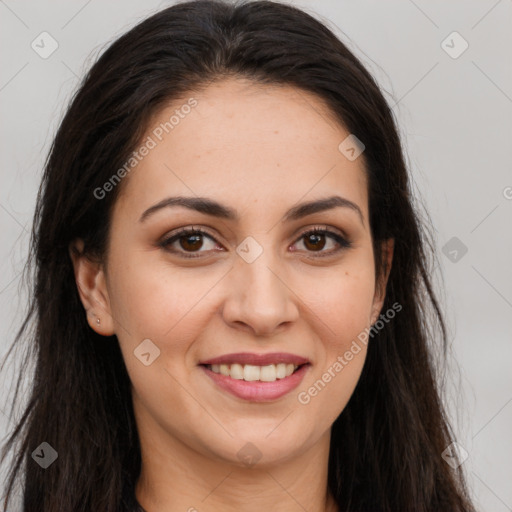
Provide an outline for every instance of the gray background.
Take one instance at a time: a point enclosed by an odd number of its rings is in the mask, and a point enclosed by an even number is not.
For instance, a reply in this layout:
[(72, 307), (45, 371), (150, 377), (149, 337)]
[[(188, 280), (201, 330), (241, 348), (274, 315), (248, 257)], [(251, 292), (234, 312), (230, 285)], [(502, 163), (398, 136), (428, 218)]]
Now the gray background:
[[(446, 399), (460, 445), (470, 454), (464, 465), (476, 503), (482, 511), (512, 511), (512, 445), (510, 435), (512, 423), (512, 266), (512, 172), (510, 149), (512, 142), (512, 0), (434, 1), (419, 0), (367, 1), (304, 0), (292, 2), (319, 16), (349, 45), (378, 80), (399, 121), (405, 151), (419, 197), (423, 198), (435, 226), (440, 265), (436, 272), (437, 282), (445, 281), (440, 291), (450, 330), (453, 357), (446, 387)], [(109, 42), (143, 18), (171, 2), (139, 1), (28, 1), (0, 0), (0, 44), (2, 48), (0, 84), (1, 133), (0, 200), (0, 358), (6, 354), (22, 316), (25, 298), (20, 281), (42, 165), (54, 133), (79, 78)], [(30, 46), (43, 30), (48, 32), (60, 45), (51, 56), (44, 60)], [(10, 428), (6, 413), (10, 402), (2, 400), (0, 416), (0, 436), (4, 436)], [(16, 368), (7, 367), (1, 377), (2, 396), (6, 396)], [(455, 59), (443, 49), (459, 53), (464, 42), (449, 35), (456, 30), (470, 46)]]

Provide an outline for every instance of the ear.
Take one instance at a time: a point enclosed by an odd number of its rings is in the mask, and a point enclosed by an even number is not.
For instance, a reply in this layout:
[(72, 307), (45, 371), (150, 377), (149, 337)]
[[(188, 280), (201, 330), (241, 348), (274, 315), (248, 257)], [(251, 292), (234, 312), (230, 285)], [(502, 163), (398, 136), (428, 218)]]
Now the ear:
[(98, 261), (94, 261), (83, 253), (84, 244), (82, 239), (78, 239), (70, 244), (69, 249), (69, 253), (73, 264), (75, 280), (80, 298), (86, 312), (89, 326), (97, 333), (104, 336), (110, 336), (114, 334), (114, 325), (112, 317), (104, 269), (102, 263)]
[(378, 320), (385, 298), (386, 292), (386, 288), (392, 264), (394, 248), (394, 239), (387, 239), (381, 243), (380, 248), (382, 252), (382, 260), (384, 264), (384, 268), (381, 275), (377, 279), (372, 307), (370, 324), (373, 325)]

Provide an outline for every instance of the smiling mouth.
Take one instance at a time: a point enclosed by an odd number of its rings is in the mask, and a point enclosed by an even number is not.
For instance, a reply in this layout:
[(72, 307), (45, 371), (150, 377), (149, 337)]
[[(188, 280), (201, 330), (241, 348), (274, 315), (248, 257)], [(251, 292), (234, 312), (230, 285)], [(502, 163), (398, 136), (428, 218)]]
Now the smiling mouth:
[(283, 363), (260, 366), (245, 364), (232, 363), (234, 364), (206, 364), (200, 365), (215, 373), (236, 380), (242, 380), (250, 382), (273, 382), (289, 377), (302, 367), (308, 365), (308, 363), (298, 365), (291, 363)]

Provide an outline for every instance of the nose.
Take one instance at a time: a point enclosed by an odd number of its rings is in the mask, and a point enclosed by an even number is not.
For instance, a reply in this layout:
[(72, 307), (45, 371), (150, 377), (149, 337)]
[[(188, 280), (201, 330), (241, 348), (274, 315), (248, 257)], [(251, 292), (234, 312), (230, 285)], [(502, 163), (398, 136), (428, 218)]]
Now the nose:
[(237, 259), (228, 279), (226, 297), (222, 313), (225, 322), (232, 327), (250, 332), (256, 336), (269, 336), (295, 322), (299, 318), (298, 298), (287, 279), (287, 275), (278, 261), (270, 256), (265, 256), (271, 251), (264, 251), (254, 262), (248, 263), (241, 258)]

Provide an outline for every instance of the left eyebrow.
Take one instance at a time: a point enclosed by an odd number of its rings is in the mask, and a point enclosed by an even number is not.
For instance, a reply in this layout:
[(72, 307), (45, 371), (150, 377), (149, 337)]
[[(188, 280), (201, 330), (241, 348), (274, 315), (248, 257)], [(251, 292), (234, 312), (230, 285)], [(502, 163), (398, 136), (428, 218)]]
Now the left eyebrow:
[(315, 213), (332, 209), (338, 207), (345, 207), (351, 209), (357, 213), (362, 223), (364, 224), (364, 220), (362, 212), (358, 205), (347, 199), (339, 196), (331, 196), (331, 197), (304, 203), (290, 209), (285, 215), (283, 221), (290, 221), (297, 220), (301, 218)]
[[(239, 216), (236, 210), (205, 197), (190, 197), (179, 196), (166, 198), (144, 211), (139, 220), (141, 222), (145, 221), (151, 215), (164, 208), (179, 206), (194, 210), (207, 215), (234, 221), (239, 221)], [(329, 197), (300, 204), (288, 210), (283, 217), (283, 221), (294, 221), (315, 213), (332, 209), (339, 207), (349, 208), (357, 213), (362, 223), (364, 224), (364, 220), (362, 212), (358, 205), (347, 199), (338, 196)]]

